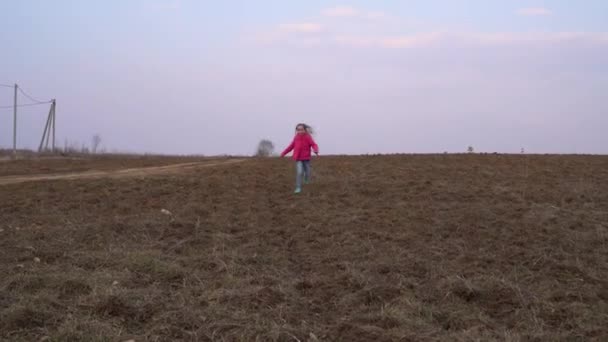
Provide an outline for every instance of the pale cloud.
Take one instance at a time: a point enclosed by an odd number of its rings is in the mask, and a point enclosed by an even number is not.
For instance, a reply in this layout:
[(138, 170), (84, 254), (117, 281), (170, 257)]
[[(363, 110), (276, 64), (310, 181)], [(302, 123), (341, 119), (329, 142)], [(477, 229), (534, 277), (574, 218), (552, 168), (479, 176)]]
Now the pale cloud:
[(327, 8), (321, 11), (322, 16), (329, 17), (351, 17), (370, 19), (381, 19), (386, 17), (388, 15), (384, 12), (380, 11), (367, 11), (347, 6), (342, 6), (338, 7)]
[(333, 37), (333, 42), (339, 45), (344, 46), (362, 48), (389, 48), (393, 49), (421, 47), (430, 45), (442, 39), (442, 34), (437, 32), (435, 33), (428, 33), (394, 36), (368, 36), (346, 35), (340, 35)]
[(284, 32), (293, 33), (320, 33), (324, 31), (324, 27), (322, 24), (310, 22), (305, 22), (301, 23), (289, 23), (283, 24), (279, 26), (279, 30)]
[(531, 7), (527, 8), (522, 8), (517, 11), (517, 14), (524, 16), (548, 16), (552, 14), (553, 12), (549, 9), (542, 7)]
[(295, 45), (310, 47), (321, 44), (323, 42), (322, 38), (323, 34), (326, 30), (325, 26), (319, 23), (313, 22), (296, 22), (280, 24), (272, 30), (252, 33), (246, 36), (245, 40), (255, 44), (268, 45), (287, 43)]
[(427, 46), (439, 42), (443, 37), (442, 33), (422, 33), (410, 35), (391, 37), (384, 37), (378, 39), (378, 46), (385, 48), (411, 48), (416, 47)]
[(333, 42), (339, 45), (345, 46), (356, 47), (371, 47), (378, 44), (377, 38), (371, 37), (360, 36), (344, 35), (338, 35), (333, 38)]
[(379, 11), (370, 11), (366, 13), (367, 18), (372, 19), (381, 19), (387, 17), (387, 15), (385, 12)]
[[(345, 6), (324, 9), (321, 13), (323, 16), (332, 18), (319, 18), (282, 24), (267, 32), (255, 35), (255, 41), (267, 44), (286, 44), (290, 46), (313, 47), (323, 46), (327, 47), (331, 46), (376, 49), (406, 49), (462, 45), (481, 46), (537, 46), (550, 44), (573, 43), (580, 42), (594, 44), (608, 44), (608, 32), (491, 32), (469, 31), (457, 31), (447, 28), (440, 28), (427, 25), (419, 25), (415, 27), (390, 20), (377, 21), (372, 25), (363, 25), (358, 21), (337, 21), (334, 17), (353, 17), (357, 19), (368, 18), (383, 18), (389, 16), (383, 12), (371, 12)], [(545, 15), (551, 13), (547, 8), (524, 8), (519, 12), (526, 15)]]
[(461, 40), (487, 45), (532, 44), (548, 44), (575, 42), (587, 42), (600, 44), (604, 44), (608, 43), (608, 32), (547, 32), (545, 33), (468, 33), (460, 35)]
[(330, 17), (352, 17), (359, 16), (361, 12), (358, 10), (352, 7), (342, 6), (338, 7), (328, 8), (321, 11), (322, 15)]
[(368, 35), (346, 34), (329, 34), (312, 38), (307, 36), (283, 36), (282, 42), (288, 42), (293, 45), (305, 46), (309, 47), (323, 45), (328, 46), (332, 45), (345, 47), (360, 48), (391, 49), (404, 49), (421, 48), (437, 46), (449, 46), (466, 44), (480, 46), (509, 46), (540, 45), (582, 42), (598, 45), (608, 45), (608, 32), (566, 32), (544, 33), (513, 33), (507, 32), (501, 33), (461, 32), (437, 31), (398, 35)]

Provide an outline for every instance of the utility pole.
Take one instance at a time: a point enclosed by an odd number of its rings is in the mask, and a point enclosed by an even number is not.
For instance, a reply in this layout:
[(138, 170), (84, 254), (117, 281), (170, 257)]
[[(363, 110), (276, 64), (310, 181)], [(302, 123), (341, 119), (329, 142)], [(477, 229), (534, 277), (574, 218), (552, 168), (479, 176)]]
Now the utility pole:
[(14, 115), (13, 136), (13, 158), (16, 159), (17, 157), (17, 148), (16, 150), (17, 142), (17, 102), (18, 90), (18, 86), (16, 83), (14, 86)]
[[(52, 102), (49, 108), (49, 114), (46, 119), (46, 123), (44, 126), (44, 130), (42, 133), (42, 140), (40, 140), (40, 146), (38, 146), (38, 152), (42, 152), (47, 149), (49, 148), (49, 140), (48, 138), (51, 133), (51, 122), (53, 118), (53, 106)], [(46, 147), (44, 144), (45, 139), (46, 141)]]
[(55, 137), (55, 128), (56, 108), (56, 101), (54, 98), (52, 101), (52, 135), (53, 133), (52, 140), (52, 151), (54, 154), (56, 150)]
[(38, 150), (39, 152), (48, 151), (49, 147), (49, 142), (52, 134), (52, 152), (54, 153), (56, 150), (55, 136), (55, 132), (56, 100), (52, 99), (50, 107), (49, 112), (45, 126), (40, 144)]

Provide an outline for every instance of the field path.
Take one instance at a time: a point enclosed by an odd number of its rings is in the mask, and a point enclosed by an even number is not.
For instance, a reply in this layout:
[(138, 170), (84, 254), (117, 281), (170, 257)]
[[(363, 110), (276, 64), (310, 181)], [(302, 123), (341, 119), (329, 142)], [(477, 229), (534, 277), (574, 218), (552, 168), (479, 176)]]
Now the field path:
[(19, 176), (8, 176), (0, 177), (0, 186), (4, 185), (28, 182), (55, 180), (69, 180), (95, 178), (113, 178), (134, 177), (163, 174), (180, 172), (186, 169), (201, 167), (211, 167), (239, 163), (245, 161), (245, 159), (232, 159), (221, 161), (206, 161), (174, 164), (170, 165), (134, 168), (123, 169), (121, 170), (99, 171), (94, 170), (74, 173), (46, 174)]

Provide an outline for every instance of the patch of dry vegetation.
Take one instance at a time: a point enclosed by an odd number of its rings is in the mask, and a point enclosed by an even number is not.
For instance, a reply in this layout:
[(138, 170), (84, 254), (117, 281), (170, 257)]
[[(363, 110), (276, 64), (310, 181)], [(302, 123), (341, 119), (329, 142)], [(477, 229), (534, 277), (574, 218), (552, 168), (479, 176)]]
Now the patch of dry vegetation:
[(211, 168), (187, 169), (183, 173), (140, 178), (75, 180), (4, 185), (0, 192), (0, 339), (11, 340), (87, 341), (134, 340), (234, 341), (251, 340), (291, 341), (550, 340), (605, 340), (608, 334), (608, 157), (467, 155), (433, 156), (338, 157), (316, 159), (314, 183), (300, 196), (294, 198), (292, 162), (277, 159), (257, 160)]

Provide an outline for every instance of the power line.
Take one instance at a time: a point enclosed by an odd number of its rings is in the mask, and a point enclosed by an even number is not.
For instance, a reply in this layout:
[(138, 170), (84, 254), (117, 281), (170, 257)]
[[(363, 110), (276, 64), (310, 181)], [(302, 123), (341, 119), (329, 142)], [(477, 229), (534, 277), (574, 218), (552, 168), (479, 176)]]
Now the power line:
[[(45, 101), (47, 102), (42, 102), (27, 104), (22, 104), (16, 106), (18, 107), (24, 107), (40, 105), (45, 104), (49, 104), (53, 102), (51, 101)], [(11, 109), (15, 107), (11, 105), (9, 106), (0, 106), (0, 109)]]
[[(0, 110), (5, 109), (14, 109), (13, 124), (13, 158), (17, 159), (17, 121), (18, 117), (17, 112), (17, 107), (25, 107), (36, 106), (46, 104), (51, 104), (46, 126), (39, 149), (41, 152), (46, 133), (47, 134), (46, 139), (46, 146), (48, 149), (49, 138), (52, 132), (52, 150), (55, 151), (55, 100), (45, 101), (41, 101), (30, 95), (17, 85), (9, 85), (0, 83), (0, 87), (14, 88), (14, 102), (13, 106), (7, 105), (0, 106)], [(26, 98), (33, 102), (33, 103), (18, 104), (18, 91)]]
[(48, 103), (48, 101), (41, 101), (34, 98), (28, 94), (20, 87), (18, 87), (18, 90), (26, 97), (32, 101), (36, 103)]
[[(22, 94), (30, 100), (35, 103), (40, 104), (50, 103), (52, 101), (43, 101), (36, 99), (27, 93), (24, 89), (19, 86), (17, 86), (17, 88), (21, 94)], [(2, 87), (14, 88), (15, 86), (16, 85), (0, 84), (1, 88)]]

